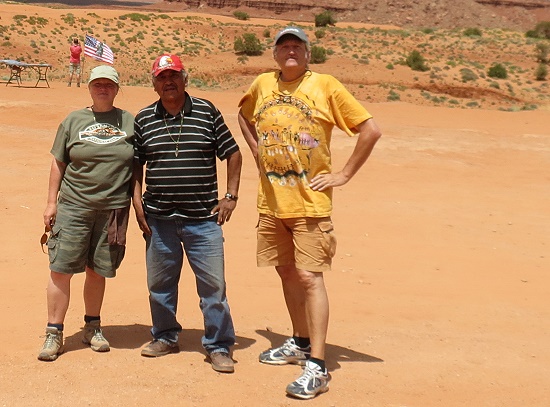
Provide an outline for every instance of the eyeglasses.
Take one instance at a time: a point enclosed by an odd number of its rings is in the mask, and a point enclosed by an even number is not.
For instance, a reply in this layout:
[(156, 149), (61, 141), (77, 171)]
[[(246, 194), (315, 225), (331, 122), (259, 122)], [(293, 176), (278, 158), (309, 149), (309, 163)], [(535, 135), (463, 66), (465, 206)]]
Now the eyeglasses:
[(44, 249), (44, 245), (47, 243), (48, 239), (48, 234), (47, 234), (51, 229), (50, 227), (50, 229), (46, 226), (45, 226), (43, 235), (41, 236), (40, 240), (41, 248), (44, 254), (45, 253), (47, 252)]

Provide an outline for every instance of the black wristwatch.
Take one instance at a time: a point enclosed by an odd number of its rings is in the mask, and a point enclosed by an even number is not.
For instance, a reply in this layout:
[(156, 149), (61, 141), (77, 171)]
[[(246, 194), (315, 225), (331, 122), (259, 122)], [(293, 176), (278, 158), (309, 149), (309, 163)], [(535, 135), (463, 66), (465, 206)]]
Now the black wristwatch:
[(234, 195), (230, 193), (226, 193), (224, 197), (230, 200), (232, 200), (236, 202), (238, 200), (238, 196)]

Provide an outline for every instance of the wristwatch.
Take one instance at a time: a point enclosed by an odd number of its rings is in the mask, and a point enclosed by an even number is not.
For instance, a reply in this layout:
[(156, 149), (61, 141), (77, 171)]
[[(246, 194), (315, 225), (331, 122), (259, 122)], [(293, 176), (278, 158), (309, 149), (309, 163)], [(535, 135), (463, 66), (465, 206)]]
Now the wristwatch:
[(230, 200), (232, 200), (236, 202), (238, 200), (238, 196), (234, 195), (230, 193), (226, 193), (224, 197)]

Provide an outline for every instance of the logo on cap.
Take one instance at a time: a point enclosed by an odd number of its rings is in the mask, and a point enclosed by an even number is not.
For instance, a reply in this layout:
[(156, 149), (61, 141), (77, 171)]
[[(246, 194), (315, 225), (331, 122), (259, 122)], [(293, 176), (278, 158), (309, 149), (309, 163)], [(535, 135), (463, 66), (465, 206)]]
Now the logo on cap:
[(161, 72), (168, 69), (180, 72), (184, 69), (184, 67), (180, 59), (175, 55), (162, 55), (156, 59), (153, 65), (152, 73), (155, 77)]

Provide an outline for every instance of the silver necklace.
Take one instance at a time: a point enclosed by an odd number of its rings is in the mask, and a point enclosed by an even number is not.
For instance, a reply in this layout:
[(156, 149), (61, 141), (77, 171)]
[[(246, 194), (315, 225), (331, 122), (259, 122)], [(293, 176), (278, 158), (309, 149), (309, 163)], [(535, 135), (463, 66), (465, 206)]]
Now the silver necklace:
[(180, 125), (180, 130), (178, 134), (177, 140), (173, 137), (168, 127), (167, 121), (166, 120), (166, 116), (163, 117), (166, 129), (170, 138), (175, 144), (175, 156), (178, 157), (179, 151), (179, 144), (182, 131), (183, 127), (184, 119), (183, 111), (181, 114)]

